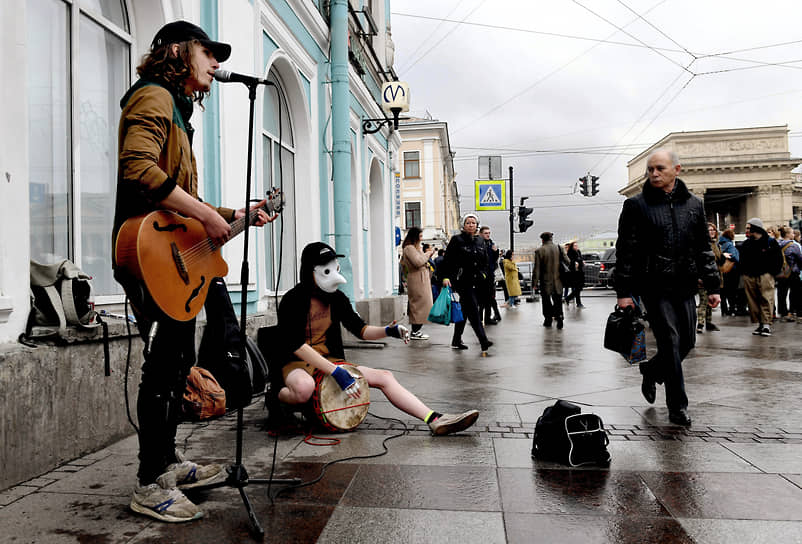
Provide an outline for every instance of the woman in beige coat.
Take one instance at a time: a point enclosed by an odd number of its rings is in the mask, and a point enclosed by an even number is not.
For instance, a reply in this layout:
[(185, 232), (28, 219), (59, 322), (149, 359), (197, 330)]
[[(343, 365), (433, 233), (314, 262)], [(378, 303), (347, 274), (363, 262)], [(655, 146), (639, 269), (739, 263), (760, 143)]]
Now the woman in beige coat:
[(402, 245), (402, 262), (406, 271), (408, 299), (408, 311), (409, 319), (412, 330), (410, 339), (427, 340), (429, 336), (421, 332), (422, 325), (427, 319), (433, 303), (431, 281), (431, 272), (429, 260), (434, 251), (433, 247), (424, 252), (421, 246), (421, 241), (423, 237), (423, 231), (417, 227), (410, 227)]
[(522, 293), (519, 277), (519, 272), (516, 264), (513, 260), (513, 250), (508, 250), (504, 256), (503, 264), (505, 280), (509, 297), (506, 303), (502, 306), (513, 310), (519, 303), (518, 298)]

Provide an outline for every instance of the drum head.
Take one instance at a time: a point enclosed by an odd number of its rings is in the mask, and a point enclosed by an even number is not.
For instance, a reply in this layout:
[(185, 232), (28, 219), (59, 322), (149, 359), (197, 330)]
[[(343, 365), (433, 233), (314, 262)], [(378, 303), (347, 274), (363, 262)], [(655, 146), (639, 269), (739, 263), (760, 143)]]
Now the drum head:
[(355, 376), (360, 388), (360, 396), (356, 399), (349, 398), (333, 378), (329, 375), (317, 374), (316, 379), (316, 389), (313, 399), (314, 413), (325, 429), (333, 431), (352, 431), (367, 417), (370, 401), (370, 393), (367, 381), (358, 369), (349, 363), (343, 363), (351, 374)]

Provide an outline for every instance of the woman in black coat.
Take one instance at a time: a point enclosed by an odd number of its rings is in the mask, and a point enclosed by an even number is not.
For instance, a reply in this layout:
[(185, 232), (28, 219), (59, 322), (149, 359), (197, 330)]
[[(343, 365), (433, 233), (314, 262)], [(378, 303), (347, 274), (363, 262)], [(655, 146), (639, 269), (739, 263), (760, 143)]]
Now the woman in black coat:
[(567, 251), (567, 255), (570, 261), (569, 268), (569, 281), (566, 287), (570, 287), (571, 291), (564, 300), (568, 305), (571, 299), (575, 299), (577, 308), (585, 308), (581, 301), (581, 291), (584, 286), (584, 262), (577, 242), (572, 242)]
[[(442, 265), (443, 272), (438, 274), (442, 279), (443, 286), (452, 286), (459, 296), (463, 314), (470, 323), (480, 343), (482, 352), (485, 353), (492, 344), (487, 338), (479, 313), (479, 302), (487, 283), (486, 273), (487, 269), (487, 258), (485, 249), (477, 235), (479, 223), (478, 216), (467, 213), (463, 220), (462, 232), (452, 237), (447, 246)], [(451, 347), (455, 349), (469, 349), (462, 341), (462, 336), (465, 326), (465, 321), (455, 323)]]

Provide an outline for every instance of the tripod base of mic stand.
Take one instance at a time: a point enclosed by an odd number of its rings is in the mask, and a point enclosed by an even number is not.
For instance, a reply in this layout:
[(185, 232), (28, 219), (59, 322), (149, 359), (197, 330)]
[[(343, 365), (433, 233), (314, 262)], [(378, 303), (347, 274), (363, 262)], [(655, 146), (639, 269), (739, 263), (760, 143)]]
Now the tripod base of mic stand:
[(297, 485), (303, 481), (299, 478), (275, 479), (249, 479), (246, 468), (241, 464), (235, 464), (227, 467), (228, 477), (225, 481), (220, 482), (207, 486), (200, 487), (196, 489), (210, 489), (222, 487), (233, 487), (238, 489), (246, 509), (251, 525), (253, 535), (261, 540), (264, 536), (264, 530), (257, 519), (249, 498), (244, 488), (250, 484), (259, 485)]

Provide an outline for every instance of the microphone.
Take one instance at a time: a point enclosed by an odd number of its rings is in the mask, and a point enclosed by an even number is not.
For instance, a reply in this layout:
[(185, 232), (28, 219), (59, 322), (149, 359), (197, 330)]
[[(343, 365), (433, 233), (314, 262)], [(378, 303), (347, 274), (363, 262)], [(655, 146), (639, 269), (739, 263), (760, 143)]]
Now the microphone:
[(246, 75), (233, 72), (226, 70), (219, 69), (214, 72), (214, 79), (220, 82), (239, 82), (248, 85), (259, 85), (257, 84), (269, 85), (273, 84), (266, 80), (258, 78), (254, 76)]

